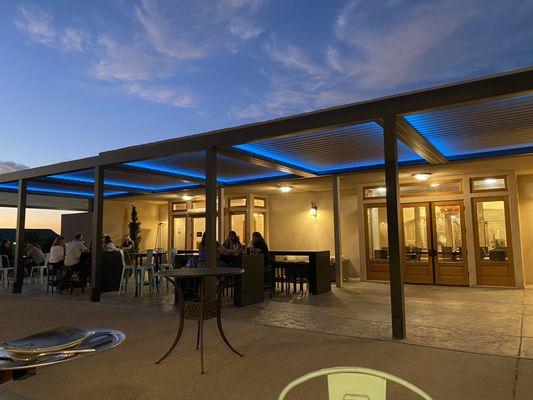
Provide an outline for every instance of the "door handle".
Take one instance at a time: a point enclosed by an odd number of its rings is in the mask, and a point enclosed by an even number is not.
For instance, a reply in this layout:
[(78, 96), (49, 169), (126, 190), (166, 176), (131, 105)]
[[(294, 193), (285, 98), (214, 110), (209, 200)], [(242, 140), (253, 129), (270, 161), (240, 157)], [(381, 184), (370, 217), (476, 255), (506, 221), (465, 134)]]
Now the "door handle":
[(437, 255), (437, 251), (433, 249), (429, 249), (428, 251), (428, 255), (431, 257), (435, 257)]

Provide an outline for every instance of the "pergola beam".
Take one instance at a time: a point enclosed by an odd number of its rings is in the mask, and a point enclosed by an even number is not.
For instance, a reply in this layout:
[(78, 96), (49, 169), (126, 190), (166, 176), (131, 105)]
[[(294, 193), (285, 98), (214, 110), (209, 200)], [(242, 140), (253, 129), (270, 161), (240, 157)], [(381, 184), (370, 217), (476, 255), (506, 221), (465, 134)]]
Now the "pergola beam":
[[(18, 194), (17, 217), (16, 236), (15, 259), (15, 281), (13, 287), (13, 293), (21, 293), (24, 279), (24, 262), (25, 240), (25, 225), (27, 201), (27, 181), (23, 179), (19, 179), (18, 184)], [(7, 279), (6, 275), (3, 279)]]
[[(93, 188), (94, 186), (94, 182), (81, 182), (76, 180), (64, 179), (63, 178), (59, 179), (47, 177), (38, 179), (38, 181), (46, 183), (54, 184), (76, 188), (76, 187)], [(138, 194), (149, 194), (154, 192), (153, 190), (147, 189), (132, 188), (130, 187), (119, 185), (109, 184), (104, 182), (104, 187), (107, 188), (116, 190), (127, 191), (133, 195)]]
[(172, 177), (184, 182), (205, 185), (205, 179), (177, 173), (165, 171), (158, 171), (146, 168), (129, 165), (113, 165), (105, 168), (105, 169), (118, 171), (123, 172), (142, 174), (155, 175), (160, 175)]
[(310, 171), (299, 168), (286, 163), (284, 163), (251, 153), (240, 149), (230, 148), (219, 148), (218, 153), (231, 158), (239, 160), (259, 166), (271, 169), (285, 173), (300, 176), (306, 178), (311, 178), (318, 177), (318, 175)]
[[(397, 137), (408, 147), (431, 164), (437, 165), (447, 163), (449, 162), (445, 156), (416, 130), (409, 122), (402, 117), (398, 117), (396, 122), (397, 128)], [(381, 120), (376, 120), (376, 123), (383, 127)]]
[(385, 163), (386, 197), (389, 265), (392, 331), (394, 339), (402, 339), (406, 338), (405, 306), (403, 276), (403, 260), (401, 254), (401, 250), (402, 236), (400, 228), (400, 196), (398, 174), (398, 155), (397, 142), (398, 138), (397, 131), (396, 115), (393, 114), (384, 116), (383, 121)]

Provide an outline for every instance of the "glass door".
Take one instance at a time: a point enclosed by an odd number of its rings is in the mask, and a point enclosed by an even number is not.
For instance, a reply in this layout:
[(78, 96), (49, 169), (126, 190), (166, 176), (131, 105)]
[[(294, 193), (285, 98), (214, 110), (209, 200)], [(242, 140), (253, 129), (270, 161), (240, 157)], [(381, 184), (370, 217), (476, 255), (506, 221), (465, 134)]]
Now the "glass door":
[(193, 246), (193, 250), (198, 250), (202, 239), (203, 233), (205, 230), (205, 226), (206, 220), (204, 216), (200, 217), (193, 217), (193, 225), (192, 223), (193, 228), (191, 233), (192, 235), (192, 240), (191, 242)]
[(514, 271), (512, 259), (511, 235), (509, 224), (509, 209), (507, 197), (492, 197), (488, 198), (473, 198), (474, 235), (475, 239), (477, 279), (479, 285), (515, 286)]
[(173, 247), (179, 250), (184, 250), (187, 248), (186, 243), (186, 216), (182, 216), (178, 217), (173, 217), (173, 242), (172, 247)]
[(440, 202), (432, 203), (433, 224), (433, 260), (435, 268), (435, 284), (449, 285), (468, 286), (468, 273), (466, 251), (464, 236), (465, 231), (464, 218), (464, 205), (462, 201), (455, 201), (451, 202)]
[(389, 280), (388, 243), (388, 229), (386, 204), (373, 204), (371, 205), (365, 205), (365, 222), (366, 226), (365, 233), (367, 248), (367, 263), (366, 278), (369, 280)]
[(402, 204), (402, 213), (404, 232), (404, 245), (403, 249), (404, 263), (404, 281), (407, 283), (423, 283), (430, 284), (434, 283), (434, 275), (432, 259), (433, 254), (433, 250), (429, 247), (431, 243), (431, 228), (430, 208), (429, 203), (417, 203), (413, 204)]

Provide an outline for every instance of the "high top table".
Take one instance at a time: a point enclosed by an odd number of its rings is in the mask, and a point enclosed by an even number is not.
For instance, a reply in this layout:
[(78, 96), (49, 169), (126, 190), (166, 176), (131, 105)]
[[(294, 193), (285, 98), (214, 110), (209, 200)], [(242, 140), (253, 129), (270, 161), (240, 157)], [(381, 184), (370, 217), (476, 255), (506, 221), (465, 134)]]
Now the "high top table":
[[(200, 349), (201, 373), (204, 374), (203, 349), (203, 325), (204, 321), (216, 317), (217, 321), (218, 330), (224, 342), (233, 352), (242, 357), (243, 355), (233, 348), (226, 337), (222, 328), (221, 315), (221, 297), (226, 281), (224, 278), (242, 274), (244, 270), (239, 268), (214, 267), (216, 268), (183, 268), (166, 271), (162, 271), (156, 274), (166, 279), (174, 285), (178, 301), (177, 304), (179, 311), (179, 321), (177, 334), (175, 339), (169, 350), (155, 364), (161, 363), (174, 349), (179, 341), (183, 331), (184, 322), (184, 318), (198, 321), (197, 338), (197, 344), (196, 349)], [(179, 284), (179, 280), (186, 278), (195, 278), (200, 279), (198, 300), (193, 301), (185, 301), (182, 291)], [(218, 283), (217, 295), (215, 301), (205, 295), (205, 279), (209, 277), (217, 277)]]

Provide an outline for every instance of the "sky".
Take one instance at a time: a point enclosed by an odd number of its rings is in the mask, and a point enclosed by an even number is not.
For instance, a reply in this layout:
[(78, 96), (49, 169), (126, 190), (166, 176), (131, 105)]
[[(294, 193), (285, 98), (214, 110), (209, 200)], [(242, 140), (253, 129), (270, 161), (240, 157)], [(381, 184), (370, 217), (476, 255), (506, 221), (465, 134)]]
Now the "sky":
[(166, 1), (162, 0), (24, 1), (2, 0), (0, 6), (0, 172), (54, 163), (97, 154), (102, 151), (278, 117), (525, 67), (533, 65), (533, 0), (409, 0), (256, 0)]

